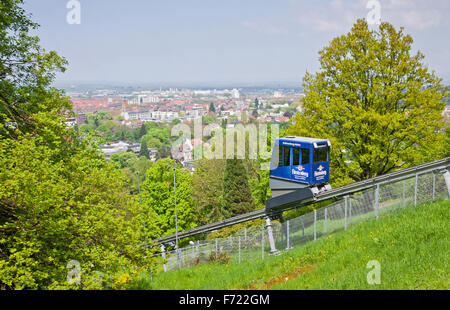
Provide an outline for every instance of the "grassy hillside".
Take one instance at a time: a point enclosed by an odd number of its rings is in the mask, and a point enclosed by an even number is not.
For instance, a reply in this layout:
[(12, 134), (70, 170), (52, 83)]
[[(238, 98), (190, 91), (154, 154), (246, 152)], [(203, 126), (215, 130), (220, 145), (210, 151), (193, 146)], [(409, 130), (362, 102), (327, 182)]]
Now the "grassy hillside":
[[(140, 281), (135, 284), (137, 289), (446, 289), (450, 288), (449, 244), (450, 200), (397, 210), (382, 216), (377, 220), (371, 219), (351, 227), (347, 231), (328, 236), (276, 256), (266, 257), (265, 261), (254, 261), (236, 265), (205, 264), (193, 268), (158, 274), (151, 282), (146, 276), (142, 276)], [(367, 268), (368, 261), (377, 260), (380, 264), (381, 283), (369, 285), (367, 281), (367, 274), (374, 268)]]

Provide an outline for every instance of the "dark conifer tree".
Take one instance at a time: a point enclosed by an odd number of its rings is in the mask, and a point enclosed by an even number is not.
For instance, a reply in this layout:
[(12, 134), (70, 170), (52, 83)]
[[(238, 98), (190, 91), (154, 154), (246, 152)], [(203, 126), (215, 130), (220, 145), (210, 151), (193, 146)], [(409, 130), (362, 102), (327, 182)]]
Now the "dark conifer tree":
[(217, 112), (216, 111), (215, 107), (212, 101), (209, 106), (209, 112), (213, 113)]
[(147, 130), (145, 124), (142, 124), (141, 128), (140, 129), (138, 138), (140, 139), (141, 138), (147, 133)]
[(147, 158), (148, 160), (150, 157), (146, 141), (145, 139), (142, 139), (141, 146), (139, 154), (139, 157), (143, 156)]
[(254, 202), (249, 184), (248, 174), (246, 165), (244, 164), (244, 160), (238, 159), (227, 159), (224, 175), (223, 184), (224, 210), (229, 216), (234, 216), (246, 213), (254, 210)]

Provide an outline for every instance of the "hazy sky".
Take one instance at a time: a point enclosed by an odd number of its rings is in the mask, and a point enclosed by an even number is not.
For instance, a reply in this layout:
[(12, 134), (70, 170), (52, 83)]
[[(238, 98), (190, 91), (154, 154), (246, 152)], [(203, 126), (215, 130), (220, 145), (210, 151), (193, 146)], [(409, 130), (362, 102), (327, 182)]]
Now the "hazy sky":
[[(58, 82), (119, 82), (134, 83), (185, 82), (189, 83), (230, 82), (260, 83), (271, 81), (300, 83), (306, 70), (313, 72), (318, 69), (317, 53), (334, 37), (348, 32), (357, 18), (365, 18), (371, 9), (365, 8), (369, 1), (357, 0), (353, 1), (235, 0), (81, 0), (81, 25), (69, 25), (65, 18), (69, 11), (66, 7), (68, 0), (26, 0), (25, 9), (32, 14), (32, 19), (41, 25), (37, 33), (41, 38), (43, 47), (49, 50), (55, 50), (69, 61), (68, 70), (62, 75), (58, 75)], [(379, 0), (381, 19), (405, 28), (405, 32), (411, 34), (414, 40), (414, 48), (426, 54), (425, 63), (448, 82), (450, 78), (450, 0), (427, 1), (411, 0)]]

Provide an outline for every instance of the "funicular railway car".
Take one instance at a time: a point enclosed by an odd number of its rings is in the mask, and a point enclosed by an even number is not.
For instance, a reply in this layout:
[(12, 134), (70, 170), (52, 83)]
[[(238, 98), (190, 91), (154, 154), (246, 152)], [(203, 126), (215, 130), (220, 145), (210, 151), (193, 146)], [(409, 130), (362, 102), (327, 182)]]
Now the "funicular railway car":
[(309, 198), (325, 190), (331, 190), (331, 186), (328, 184), (330, 172), (330, 150), (331, 144), (328, 139), (320, 139), (305, 137), (288, 136), (286, 137), (277, 139), (273, 147), (270, 168), (269, 183), (272, 193), (273, 198), (266, 201), (266, 207), (275, 207), (293, 199), (299, 200)]

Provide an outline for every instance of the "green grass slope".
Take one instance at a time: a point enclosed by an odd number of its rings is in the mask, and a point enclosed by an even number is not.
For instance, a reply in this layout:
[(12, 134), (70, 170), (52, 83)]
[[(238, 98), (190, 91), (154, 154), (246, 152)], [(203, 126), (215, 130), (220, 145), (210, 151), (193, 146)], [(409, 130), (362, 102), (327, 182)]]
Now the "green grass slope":
[[(158, 274), (150, 281), (148, 277), (142, 276), (139, 282), (134, 284), (137, 289), (296, 289), (450, 289), (449, 240), (450, 201), (447, 200), (399, 210), (380, 216), (378, 220), (371, 219), (351, 227), (347, 231), (324, 237), (315, 241), (283, 253), (278, 256), (270, 256), (263, 260), (226, 265), (214, 264), (204, 264), (193, 268)], [(374, 272), (373, 267), (367, 267), (368, 262), (376, 259), (380, 264), (380, 284), (369, 284), (367, 280), (368, 274)]]

